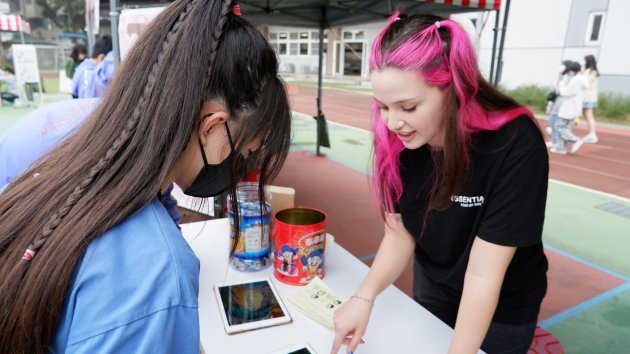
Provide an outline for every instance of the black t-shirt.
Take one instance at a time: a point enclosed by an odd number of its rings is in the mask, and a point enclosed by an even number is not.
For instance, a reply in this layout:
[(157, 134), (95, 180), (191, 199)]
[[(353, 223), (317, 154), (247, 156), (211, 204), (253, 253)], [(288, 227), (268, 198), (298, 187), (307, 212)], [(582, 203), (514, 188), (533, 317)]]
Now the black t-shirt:
[(521, 116), (497, 131), (483, 131), (472, 135), (470, 153), (471, 169), (459, 195), (451, 196), (451, 206), (441, 211), (432, 211), (429, 215), (424, 233), (422, 229), (424, 215), (432, 182), (433, 162), (430, 149), (427, 145), (415, 150), (404, 150), (400, 156), (403, 193), (397, 207), (406, 228), (417, 240), (415, 252), (416, 268), (421, 267), (421, 272), (414, 273), (415, 291), (431, 293), (414, 294), (417, 298), (430, 298), (440, 311), (449, 313), (447, 323), (453, 327), (463, 289), (464, 278), (473, 241), (477, 236), (485, 241), (500, 245), (517, 247), (515, 254), (506, 272), (493, 322), (508, 324), (521, 324), (535, 322), (547, 287), (546, 274), (548, 264), (541, 241), (548, 183), (548, 155), (540, 130), (530, 118)]

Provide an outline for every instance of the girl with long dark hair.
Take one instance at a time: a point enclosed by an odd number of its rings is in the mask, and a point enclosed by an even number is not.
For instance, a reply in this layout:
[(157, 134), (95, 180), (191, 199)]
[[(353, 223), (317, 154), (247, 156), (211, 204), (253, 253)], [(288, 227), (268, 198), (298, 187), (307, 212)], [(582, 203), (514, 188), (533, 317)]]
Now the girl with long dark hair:
[(278, 79), (276, 55), (263, 36), (250, 24), (239, 17), (232, 0), (178, 0), (165, 9), (152, 23), (126, 57), (99, 105), (73, 135), (40, 159), (7, 186), (0, 196), (0, 353), (94, 352), (125, 353), (199, 353), (199, 327), (197, 305), (199, 263), (161, 201), (169, 185), (174, 181), (191, 196), (208, 197), (227, 190), (235, 197), (235, 183), (248, 166), (261, 169), (260, 185), (267, 184), (279, 170), (288, 152), (290, 141), (290, 111), (283, 83)]
[(414, 299), (455, 330), (449, 353), (472, 353), (481, 348), (490, 353), (526, 353), (532, 341), (541, 302), (546, 290), (547, 262), (541, 241), (547, 189), (548, 155), (540, 130), (530, 111), (492, 87), (480, 76), (475, 53), (467, 33), (453, 21), (430, 15), (401, 16), (395, 13), (374, 42), (370, 60), (371, 79), (374, 90), (372, 125), (374, 136), (374, 164), (373, 187), (386, 223), (384, 237), (370, 271), (354, 295), (335, 314), (336, 333), (332, 353), (345, 343), (351, 353), (357, 348), (366, 330), (372, 307), (379, 293), (397, 279), (413, 257), (414, 263)]
[(583, 114), (586, 120), (589, 128), (589, 133), (582, 139), (586, 143), (597, 143), (599, 140), (596, 131), (596, 122), (592, 110), (598, 107), (598, 81), (599, 73), (594, 55), (588, 55), (584, 57), (585, 63), (583, 74), (587, 80), (588, 86), (587, 88), (583, 90)]

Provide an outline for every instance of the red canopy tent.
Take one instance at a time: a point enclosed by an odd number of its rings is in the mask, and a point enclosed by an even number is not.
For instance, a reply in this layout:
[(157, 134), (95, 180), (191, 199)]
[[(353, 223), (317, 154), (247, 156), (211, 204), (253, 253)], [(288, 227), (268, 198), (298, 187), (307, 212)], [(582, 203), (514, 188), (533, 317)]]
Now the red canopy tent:
[(17, 15), (0, 15), (0, 31), (10, 31), (30, 33), (30, 24), (27, 22), (22, 20), (21, 16)]
[(24, 38), (23, 34), (25, 33), (30, 34), (31, 32), (30, 24), (22, 19), (20, 15), (0, 15), (0, 31), (19, 32), (21, 36), (22, 42), (24, 44)]
[(447, 5), (459, 6), (463, 7), (476, 8), (480, 10), (500, 10), (501, 4), (501, 0), (424, 0), (424, 2), (429, 3), (437, 3)]

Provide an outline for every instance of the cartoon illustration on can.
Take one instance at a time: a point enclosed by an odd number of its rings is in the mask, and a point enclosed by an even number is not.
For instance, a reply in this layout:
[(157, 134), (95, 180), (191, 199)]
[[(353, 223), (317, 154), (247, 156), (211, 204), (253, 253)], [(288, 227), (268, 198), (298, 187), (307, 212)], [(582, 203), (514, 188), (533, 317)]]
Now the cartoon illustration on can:
[(300, 260), (307, 276), (299, 280), (302, 283), (308, 283), (316, 276), (323, 277), (323, 265), (324, 261), (323, 254), (323, 249), (316, 249), (307, 256), (302, 256)]
[(299, 248), (293, 248), (288, 245), (283, 245), (280, 252), (276, 252), (277, 261), (278, 260), (282, 262), (281, 266), (278, 270), (278, 272), (284, 275), (291, 276), (293, 277), (298, 275), (298, 270), (296, 261), (298, 260), (299, 256), (298, 257)]

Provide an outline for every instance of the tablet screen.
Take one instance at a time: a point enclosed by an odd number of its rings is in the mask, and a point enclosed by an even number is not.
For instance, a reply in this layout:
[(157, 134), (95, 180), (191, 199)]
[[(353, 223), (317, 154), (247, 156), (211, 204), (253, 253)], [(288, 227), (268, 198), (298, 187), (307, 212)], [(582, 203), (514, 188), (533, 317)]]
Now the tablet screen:
[(257, 282), (226, 286), (222, 286), (218, 288), (225, 313), (230, 326), (251, 323), (274, 318), (284, 317), (285, 315), (267, 281), (259, 281)]
[(316, 354), (308, 344), (298, 344), (285, 348), (282, 349), (268, 354)]

